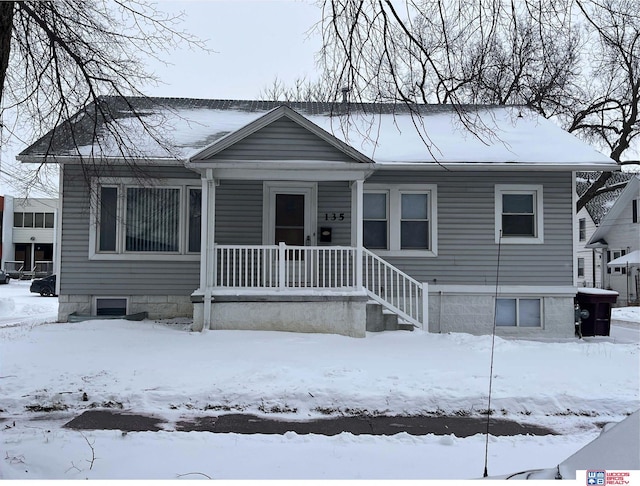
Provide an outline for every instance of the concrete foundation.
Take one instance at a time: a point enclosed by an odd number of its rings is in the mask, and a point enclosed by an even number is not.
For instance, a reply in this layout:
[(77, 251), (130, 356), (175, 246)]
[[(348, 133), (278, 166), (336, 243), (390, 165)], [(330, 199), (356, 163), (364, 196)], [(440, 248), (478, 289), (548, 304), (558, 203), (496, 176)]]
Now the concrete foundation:
[[(189, 296), (177, 295), (166, 295), (162, 296), (150, 295), (135, 296), (127, 296), (128, 302), (128, 313), (132, 314), (146, 311), (150, 319), (165, 319), (177, 317), (191, 317), (193, 312), (193, 307)], [(95, 310), (93, 306), (94, 296), (90, 295), (59, 295), (58, 322), (66, 322), (70, 314), (74, 312), (81, 315), (90, 315), (95, 314)], [(108, 298), (109, 296), (99, 295), (100, 298)]]
[[(214, 295), (212, 300), (210, 329), (221, 330), (264, 330), (336, 334), (354, 337), (366, 337), (366, 305), (368, 298), (364, 293), (353, 293), (336, 295), (267, 295), (263, 294), (247, 295)], [(202, 295), (194, 294), (192, 298), (193, 304), (194, 330), (202, 330), (204, 319), (204, 300)]]
[[(431, 285), (429, 291), (429, 331), (437, 333), (460, 332), (478, 335), (491, 334), (494, 323), (495, 301), (495, 287), (482, 286), (439, 286)], [(498, 298), (538, 298), (542, 300), (541, 327), (496, 327), (496, 335), (505, 336), (569, 338), (574, 336), (574, 290), (570, 288), (547, 288), (521, 286), (517, 287), (501, 288), (498, 294)]]

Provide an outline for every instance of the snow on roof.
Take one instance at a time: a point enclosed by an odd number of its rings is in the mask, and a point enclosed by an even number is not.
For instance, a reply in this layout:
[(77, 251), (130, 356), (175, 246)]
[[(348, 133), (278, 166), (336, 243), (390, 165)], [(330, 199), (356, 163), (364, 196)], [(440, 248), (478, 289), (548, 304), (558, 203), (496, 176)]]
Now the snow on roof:
[[(523, 107), (505, 106), (463, 106), (458, 112), (452, 105), (421, 105), (410, 108), (404, 105), (366, 104), (341, 105), (306, 103), (287, 103), (292, 109), (378, 163), (497, 163), (571, 165), (581, 166), (598, 165), (617, 166), (612, 160), (551, 122)], [(127, 145), (135, 147), (137, 156), (153, 159), (184, 159), (259, 118), (283, 102), (165, 99), (132, 99), (141, 109), (144, 122), (155, 130), (158, 136), (155, 140), (142, 125), (130, 105), (119, 107), (108, 121), (101, 120), (98, 140), (85, 137), (79, 148), (79, 154), (110, 157), (121, 156), (113, 127), (117, 124), (125, 128)], [(63, 130), (59, 127), (20, 154), (19, 159), (27, 161), (44, 155), (73, 156), (78, 150), (64, 136)], [(88, 123), (80, 116), (70, 124)], [(105, 98), (108, 103), (116, 104), (117, 100)], [(53, 138), (56, 142), (51, 146), (47, 142)]]

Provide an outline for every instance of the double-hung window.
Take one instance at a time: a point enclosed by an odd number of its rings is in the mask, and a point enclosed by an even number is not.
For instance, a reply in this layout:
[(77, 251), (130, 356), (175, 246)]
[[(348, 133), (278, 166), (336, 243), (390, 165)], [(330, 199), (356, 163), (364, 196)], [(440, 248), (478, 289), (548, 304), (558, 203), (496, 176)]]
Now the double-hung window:
[(525, 185), (495, 185), (495, 241), (505, 243), (516, 243), (527, 244), (544, 242), (543, 231), (543, 186)]
[(140, 186), (126, 180), (94, 183), (95, 192), (93, 211), (95, 222), (92, 226), (90, 249), (92, 258), (118, 258), (130, 255), (135, 258), (150, 259), (158, 258), (164, 255), (186, 255), (198, 253), (200, 249), (200, 221), (201, 189), (192, 185), (193, 181), (185, 182), (173, 182), (161, 187)]
[(376, 251), (381, 254), (416, 255), (425, 256), (436, 255), (436, 213), (435, 209), (436, 189), (434, 185), (387, 185), (369, 184), (365, 186), (363, 197), (363, 241), (365, 247)]
[(388, 192), (383, 191), (381, 192), (367, 192), (363, 194), (363, 200), (364, 204), (363, 213), (363, 243), (366, 248), (373, 249), (388, 249), (389, 239), (389, 215)]

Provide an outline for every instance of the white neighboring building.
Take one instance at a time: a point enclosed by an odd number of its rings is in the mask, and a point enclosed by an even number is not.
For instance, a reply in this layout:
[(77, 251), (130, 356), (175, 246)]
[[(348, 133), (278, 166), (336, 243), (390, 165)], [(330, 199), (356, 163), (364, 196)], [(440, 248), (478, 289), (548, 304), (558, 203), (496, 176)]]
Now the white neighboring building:
[(586, 246), (601, 252), (602, 260), (600, 267), (601, 287), (619, 292), (618, 305), (623, 306), (639, 302), (640, 284), (640, 270), (637, 266), (609, 268), (606, 263), (636, 250), (640, 250), (640, 175), (633, 175), (611, 208), (601, 220), (598, 227), (588, 241)]
[[(593, 247), (587, 244), (603, 219), (612, 207), (624, 189), (624, 184), (633, 177), (632, 173), (614, 172), (609, 180), (608, 184), (617, 188), (613, 190), (599, 194), (577, 213), (575, 220), (576, 229), (574, 243), (575, 253), (576, 283), (577, 287), (587, 287), (604, 288), (602, 276), (603, 270), (603, 261), (606, 268), (606, 255), (600, 247)], [(579, 195), (583, 194), (592, 182), (600, 173), (592, 173), (578, 172), (576, 179), (576, 188)]]
[(11, 196), (4, 196), (4, 206), (2, 226), (2, 267), (15, 278), (22, 276), (30, 277), (36, 275), (48, 274), (53, 272), (56, 252), (56, 227), (58, 207), (58, 199), (42, 198), (15, 198)]

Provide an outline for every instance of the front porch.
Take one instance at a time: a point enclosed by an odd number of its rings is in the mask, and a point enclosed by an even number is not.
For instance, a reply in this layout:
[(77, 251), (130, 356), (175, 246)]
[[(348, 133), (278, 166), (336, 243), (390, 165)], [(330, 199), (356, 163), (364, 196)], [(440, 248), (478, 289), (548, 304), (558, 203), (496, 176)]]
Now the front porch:
[(428, 310), (427, 302), (428, 294), (427, 285), (419, 282), (394, 267), (365, 248), (338, 246), (294, 246), (281, 242), (277, 245), (214, 245), (210, 285), (193, 293), (194, 315), (194, 330), (213, 329), (239, 329), (334, 333), (363, 338), (367, 329), (367, 303), (373, 301), (399, 317), (403, 322), (419, 328), (427, 328)]

